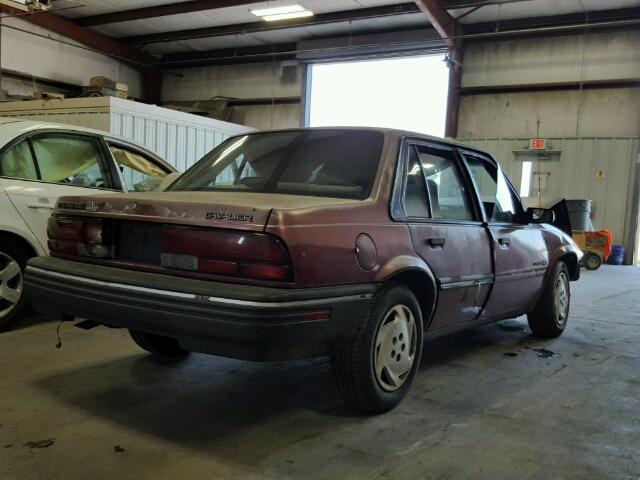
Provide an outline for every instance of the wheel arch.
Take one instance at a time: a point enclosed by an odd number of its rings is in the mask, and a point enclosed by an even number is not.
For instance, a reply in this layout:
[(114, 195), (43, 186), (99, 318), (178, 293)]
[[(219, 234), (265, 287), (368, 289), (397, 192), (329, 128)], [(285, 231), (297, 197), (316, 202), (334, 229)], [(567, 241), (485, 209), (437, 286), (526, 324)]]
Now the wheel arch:
[(562, 261), (566, 266), (569, 272), (570, 280), (574, 281), (579, 279), (580, 275), (580, 264), (577, 255), (573, 252), (569, 252), (560, 256), (557, 261)]
[(16, 244), (22, 247), (26, 251), (30, 258), (40, 255), (39, 250), (33, 242), (21, 235), (17, 233), (8, 230), (2, 229), (0, 232), (0, 241), (5, 240)]
[(396, 283), (401, 283), (407, 286), (415, 296), (419, 303), (423, 319), (423, 323), (425, 332), (432, 321), (437, 302), (438, 291), (436, 279), (428, 265), (422, 259), (408, 256), (395, 258), (379, 271), (379, 279), (383, 284)]

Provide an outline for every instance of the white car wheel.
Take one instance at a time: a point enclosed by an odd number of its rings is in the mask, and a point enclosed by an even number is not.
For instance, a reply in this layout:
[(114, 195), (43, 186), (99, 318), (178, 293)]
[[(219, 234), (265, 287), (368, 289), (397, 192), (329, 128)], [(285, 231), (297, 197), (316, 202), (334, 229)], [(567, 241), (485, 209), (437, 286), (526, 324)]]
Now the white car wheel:
[(18, 261), (8, 254), (0, 251), (0, 323), (12, 313), (21, 303), (23, 291), (23, 272)]

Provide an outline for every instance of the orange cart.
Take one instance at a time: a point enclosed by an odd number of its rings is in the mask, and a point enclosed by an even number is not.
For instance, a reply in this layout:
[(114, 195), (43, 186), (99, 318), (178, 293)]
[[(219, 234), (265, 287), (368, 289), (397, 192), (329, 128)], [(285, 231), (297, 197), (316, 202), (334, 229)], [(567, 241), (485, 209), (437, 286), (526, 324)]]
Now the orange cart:
[(583, 250), (584, 254), (582, 265), (589, 270), (597, 270), (607, 258), (611, 255), (613, 240), (612, 232), (607, 229), (597, 231), (572, 231), (572, 236), (577, 245)]

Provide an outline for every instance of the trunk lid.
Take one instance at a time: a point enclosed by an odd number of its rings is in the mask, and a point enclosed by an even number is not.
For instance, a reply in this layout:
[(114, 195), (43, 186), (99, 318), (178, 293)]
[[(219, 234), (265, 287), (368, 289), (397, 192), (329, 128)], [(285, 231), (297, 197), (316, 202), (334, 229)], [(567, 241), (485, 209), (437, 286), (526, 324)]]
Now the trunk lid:
[(82, 197), (64, 197), (57, 203), (57, 214), (79, 214), (105, 218), (112, 218), (130, 222), (168, 223), (172, 224), (260, 231), (264, 229), (270, 215), (272, 208), (264, 203), (241, 195), (222, 194), (213, 196), (202, 192), (174, 192), (170, 193), (159, 193), (95, 196), (90, 198)]
[(261, 231), (265, 229), (272, 211), (299, 210), (360, 203), (356, 200), (333, 198), (277, 194), (226, 192), (151, 192), (138, 194), (116, 195), (101, 195), (89, 197), (62, 197), (58, 203), (56, 210), (57, 214), (92, 216), (104, 218), (117, 218), (122, 220), (222, 228)]

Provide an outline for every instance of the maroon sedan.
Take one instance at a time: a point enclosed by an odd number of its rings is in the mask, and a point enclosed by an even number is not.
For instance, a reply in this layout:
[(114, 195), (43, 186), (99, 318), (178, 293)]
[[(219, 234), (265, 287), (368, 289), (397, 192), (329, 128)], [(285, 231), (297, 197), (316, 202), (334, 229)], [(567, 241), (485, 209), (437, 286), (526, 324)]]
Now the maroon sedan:
[(37, 310), (66, 318), (81, 317), (97, 324), (128, 328), (136, 344), (155, 354), (177, 356), (193, 351), (256, 361), (293, 359), (329, 355), (339, 390), (349, 403), (367, 412), (382, 412), (397, 405), (409, 389), (419, 365), (424, 339), (526, 313), (533, 333), (552, 338), (563, 332), (569, 315), (569, 281), (579, 279), (580, 250), (566, 233), (548, 223), (564, 217), (549, 210), (527, 210), (496, 162), (486, 153), (423, 135), (382, 129), (331, 128), (327, 129), (297, 129), (249, 134), (229, 139), (186, 172), (166, 192), (60, 198), (48, 227), (50, 256), (30, 260), (24, 284)]

